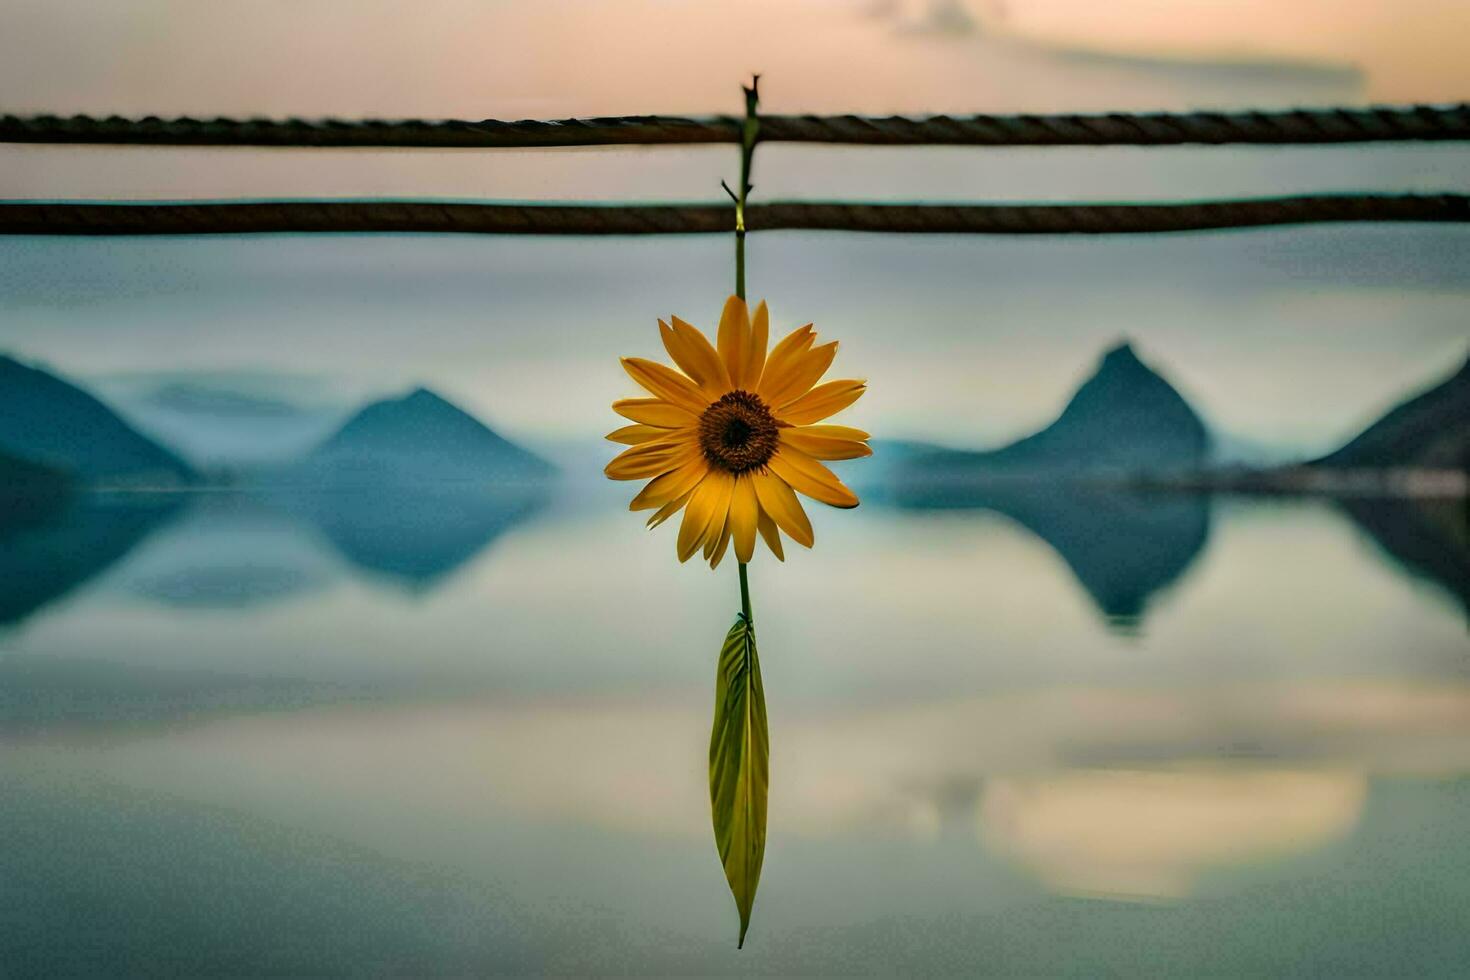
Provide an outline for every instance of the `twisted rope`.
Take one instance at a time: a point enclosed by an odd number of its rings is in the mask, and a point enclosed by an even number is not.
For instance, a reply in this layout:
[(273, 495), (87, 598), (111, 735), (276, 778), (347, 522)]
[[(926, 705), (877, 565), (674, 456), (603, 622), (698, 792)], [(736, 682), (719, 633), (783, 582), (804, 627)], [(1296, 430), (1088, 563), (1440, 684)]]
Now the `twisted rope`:
[(612, 117), (547, 121), (455, 120), (307, 120), (158, 118), (24, 116), (0, 115), (0, 142), (25, 143), (330, 147), (374, 147), (521, 148), (629, 144), (681, 144), (738, 142), (739, 120), (723, 117), (696, 119), (659, 116)]
[(760, 140), (895, 145), (1062, 146), (1224, 144), (1320, 144), (1420, 140), (1435, 141), (1470, 139), (1470, 103), (1450, 106), (1431, 106), (1307, 109), (1285, 111), (1218, 113), (1212, 112), (1085, 115), (933, 116), (924, 118), (839, 116), (762, 116)]
[[(1462, 105), (1310, 109), (1263, 112), (1217, 112), (1080, 115), (986, 115), (906, 117), (784, 115), (760, 116), (759, 141), (884, 145), (1062, 146), (1221, 144), (1322, 144), (1391, 141), (1470, 140), (1470, 103)], [(741, 119), (732, 117), (631, 116), (545, 121), (228, 119), (25, 116), (0, 115), (0, 142), (23, 143), (333, 147), (542, 147), (638, 144), (740, 143)]]
[[(603, 205), (485, 204), (409, 201), (273, 201), (233, 203), (0, 203), (0, 235), (183, 235), (285, 233), (452, 233), (560, 235), (626, 235), (728, 233), (734, 229), (733, 209), (725, 205)], [(807, 229), (872, 232), (1015, 234), (1124, 234), (1191, 231), (1329, 222), (1470, 222), (1470, 196), (1458, 194), (1424, 195), (1322, 195), (1264, 199), (1152, 204), (879, 204), (786, 202), (748, 206), (747, 228), (758, 231)]]

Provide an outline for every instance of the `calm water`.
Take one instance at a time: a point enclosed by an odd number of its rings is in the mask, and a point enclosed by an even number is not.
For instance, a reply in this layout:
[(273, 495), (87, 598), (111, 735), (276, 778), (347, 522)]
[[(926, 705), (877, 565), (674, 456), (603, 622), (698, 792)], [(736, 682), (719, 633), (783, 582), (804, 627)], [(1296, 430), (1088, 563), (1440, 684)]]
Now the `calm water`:
[(734, 950), (735, 916), (711, 843), (704, 772), (716, 650), (737, 604), (734, 570), (677, 565), (671, 528), (650, 534), (623, 509), (624, 487), (581, 494), (468, 500), (443, 493), (385, 500), (219, 494), (88, 499), (46, 525), (0, 530), (0, 972), (831, 972), (1102, 975), (1456, 973), (1470, 958), (1470, 652), (1464, 512), (1455, 506), (1071, 495), (869, 503), (852, 514), (816, 513), (818, 550), (751, 566), (774, 743), (769, 852), (747, 949)]

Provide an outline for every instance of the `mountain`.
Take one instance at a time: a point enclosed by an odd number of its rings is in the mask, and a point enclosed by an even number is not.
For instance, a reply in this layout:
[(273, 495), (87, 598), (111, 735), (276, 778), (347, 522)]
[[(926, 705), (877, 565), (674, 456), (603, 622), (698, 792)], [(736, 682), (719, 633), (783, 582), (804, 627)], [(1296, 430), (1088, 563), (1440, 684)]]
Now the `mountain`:
[(72, 483), (65, 473), (0, 452), (0, 534), (11, 528), (23, 526), (57, 512), (65, 506)]
[(61, 470), (19, 458), (4, 452), (0, 452), (0, 496), (36, 495), (57, 496), (63, 494), (70, 484), (67, 475)]
[(0, 354), (0, 451), (67, 471), (83, 482), (175, 484), (192, 480), (194, 473), (179, 457), (134, 429), (106, 405), (84, 390), (48, 372), (21, 364), (12, 358)]
[(1343, 469), (1372, 469), (1403, 467), (1470, 470), (1470, 358), (1457, 372), (1439, 384), (1395, 407), (1338, 450), (1307, 465)]
[(362, 409), (316, 449), (298, 467), (295, 474), (310, 481), (341, 485), (390, 485), (440, 483), (477, 484), (515, 483), (544, 479), (553, 469), (537, 456), (499, 436), (480, 421), (429, 390), (420, 387), (404, 397), (375, 402)]
[(1045, 475), (1099, 471), (1156, 472), (1196, 469), (1206, 460), (1211, 441), (1203, 421), (1172, 385), (1140, 360), (1131, 345), (1125, 342), (1105, 352), (1094, 374), (1082, 384), (1055, 422), (1038, 432), (999, 449), (985, 452), (944, 451), (914, 456), (903, 469), (906, 476), (996, 474)]

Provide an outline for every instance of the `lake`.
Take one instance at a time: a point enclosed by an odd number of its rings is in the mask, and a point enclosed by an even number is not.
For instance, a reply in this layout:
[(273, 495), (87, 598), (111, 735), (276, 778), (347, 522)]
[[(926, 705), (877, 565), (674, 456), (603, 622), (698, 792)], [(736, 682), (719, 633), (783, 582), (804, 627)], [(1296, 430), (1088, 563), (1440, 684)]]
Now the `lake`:
[(716, 652), (739, 603), (734, 566), (678, 565), (671, 526), (649, 534), (624, 508), (628, 488), (591, 482), (550, 493), (351, 495), (228, 492), (86, 496), (49, 521), (0, 531), (0, 973), (693, 973), (1457, 975), (1470, 960), (1470, 651), (1464, 504), (1063, 493), (867, 502), (851, 514), (813, 508), (818, 548), (750, 566), (772, 734), (769, 848), (747, 945), (735, 950), (736, 916), (711, 840), (705, 768)]

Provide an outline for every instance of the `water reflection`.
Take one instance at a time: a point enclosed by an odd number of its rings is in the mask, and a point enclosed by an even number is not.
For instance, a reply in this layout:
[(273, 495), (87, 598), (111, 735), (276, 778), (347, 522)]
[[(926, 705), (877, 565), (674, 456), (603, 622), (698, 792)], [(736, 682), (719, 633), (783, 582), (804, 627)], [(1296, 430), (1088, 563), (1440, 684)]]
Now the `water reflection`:
[(1129, 899), (1179, 899), (1192, 893), (1203, 875), (1213, 870), (1277, 860), (1341, 840), (1352, 832), (1367, 795), (1367, 778), (1359, 772), (1205, 767), (1166, 771), (1089, 770), (988, 781), (979, 811), (979, 832), (986, 848), (1031, 872), (1052, 889), (1066, 894)]
[(287, 677), (256, 677), (236, 672), (221, 672), (205, 666), (168, 669), (85, 658), (8, 654), (0, 656), (0, 745), (7, 739), (28, 739), (51, 732), (86, 733), (101, 739), (123, 739), (245, 715), (271, 715), (323, 705), (350, 703), (362, 705), (385, 700), (385, 692), (365, 684)]
[(310, 525), (254, 496), (235, 493), (195, 495), (168, 526), (157, 528), (150, 543), (120, 575), (119, 586), (139, 598), (182, 609), (247, 609), (318, 593), (340, 576), (340, 570), (320, 546)]
[(19, 622), (73, 592), (127, 555), (138, 543), (176, 514), (183, 502), (179, 496), (89, 495), (72, 499), (58, 511), (32, 523), (0, 528), (0, 627)]
[[(0, 942), (16, 972), (471, 973), (1297, 974), (1450, 973), (1469, 956), (1470, 878), (1470, 658), (1460, 614), (1362, 540), (1344, 509), (1324, 501), (1184, 500), (1151, 531), (1142, 498), (1085, 505), (1065, 498), (1003, 520), (964, 509), (866, 508), (817, 528), (824, 547), (760, 566), (773, 743), (770, 847), (752, 939), (738, 956), (725, 944), (729, 899), (709, 843), (706, 758), (713, 647), (730, 613), (731, 579), (670, 561), (666, 538), (649, 539), (612, 493), (525, 509), (470, 508), (461, 530), (481, 547), (468, 557), (411, 540), (434, 506), (408, 519), (357, 517), (373, 560), (357, 562), (307, 507), (241, 494), (191, 496), (73, 592), (0, 635)], [(1121, 638), (1089, 606), (1119, 609), (1132, 594), (1150, 619), (1146, 633)], [(67, 554), (30, 545), (36, 576)], [(1120, 556), (1131, 532), (1149, 560)]]
[(152, 548), (125, 572), (120, 583), (135, 596), (170, 606), (201, 608), (245, 608), (289, 599), (323, 589), (340, 575), (340, 568), (321, 548), (323, 540), (357, 572), (418, 595), (432, 590), (490, 547), (497, 537), (543, 508), (548, 490), (537, 486), (483, 490), (450, 486), (405, 490), (291, 491), (147, 494), (82, 494), (41, 518), (0, 527), (0, 625), (18, 623), (107, 571), (156, 535)]
[(1153, 596), (1178, 581), (1208, 542), (1210, 530), (1210, 499), (1205, 495), (1154, 494), (1087, 487), (1073, 482), (998, 479), (954, 483), (906, 481), (896, 485), (884, 499), (897, 507), (919, 510), (948, 509), (993, 511), (1010, 518), (1047, 543), (1062, 558), (1108, 621), (1123, 632), (1137, 629)]
[(1411, 574), (1433, 582), (1458, 599), (1470, 623), (1470, 513), (1466, 512), (1470, 503), (1463, 499), (1363, 499), (1347, 498), (1337, 502), (1342, 510), (1394, 561)]
[(361, 571), (414, 593), (428, 592), (489, 547), (503, 532), (533, 516), (546, 502), (546, 489), (535, 485), (475, 489), (449, 484), (408, 487), (360, 488), (349, 490), (298, 490), (277, 492), (271, 499), (285, 510), (318, 528), (342, 556)]

